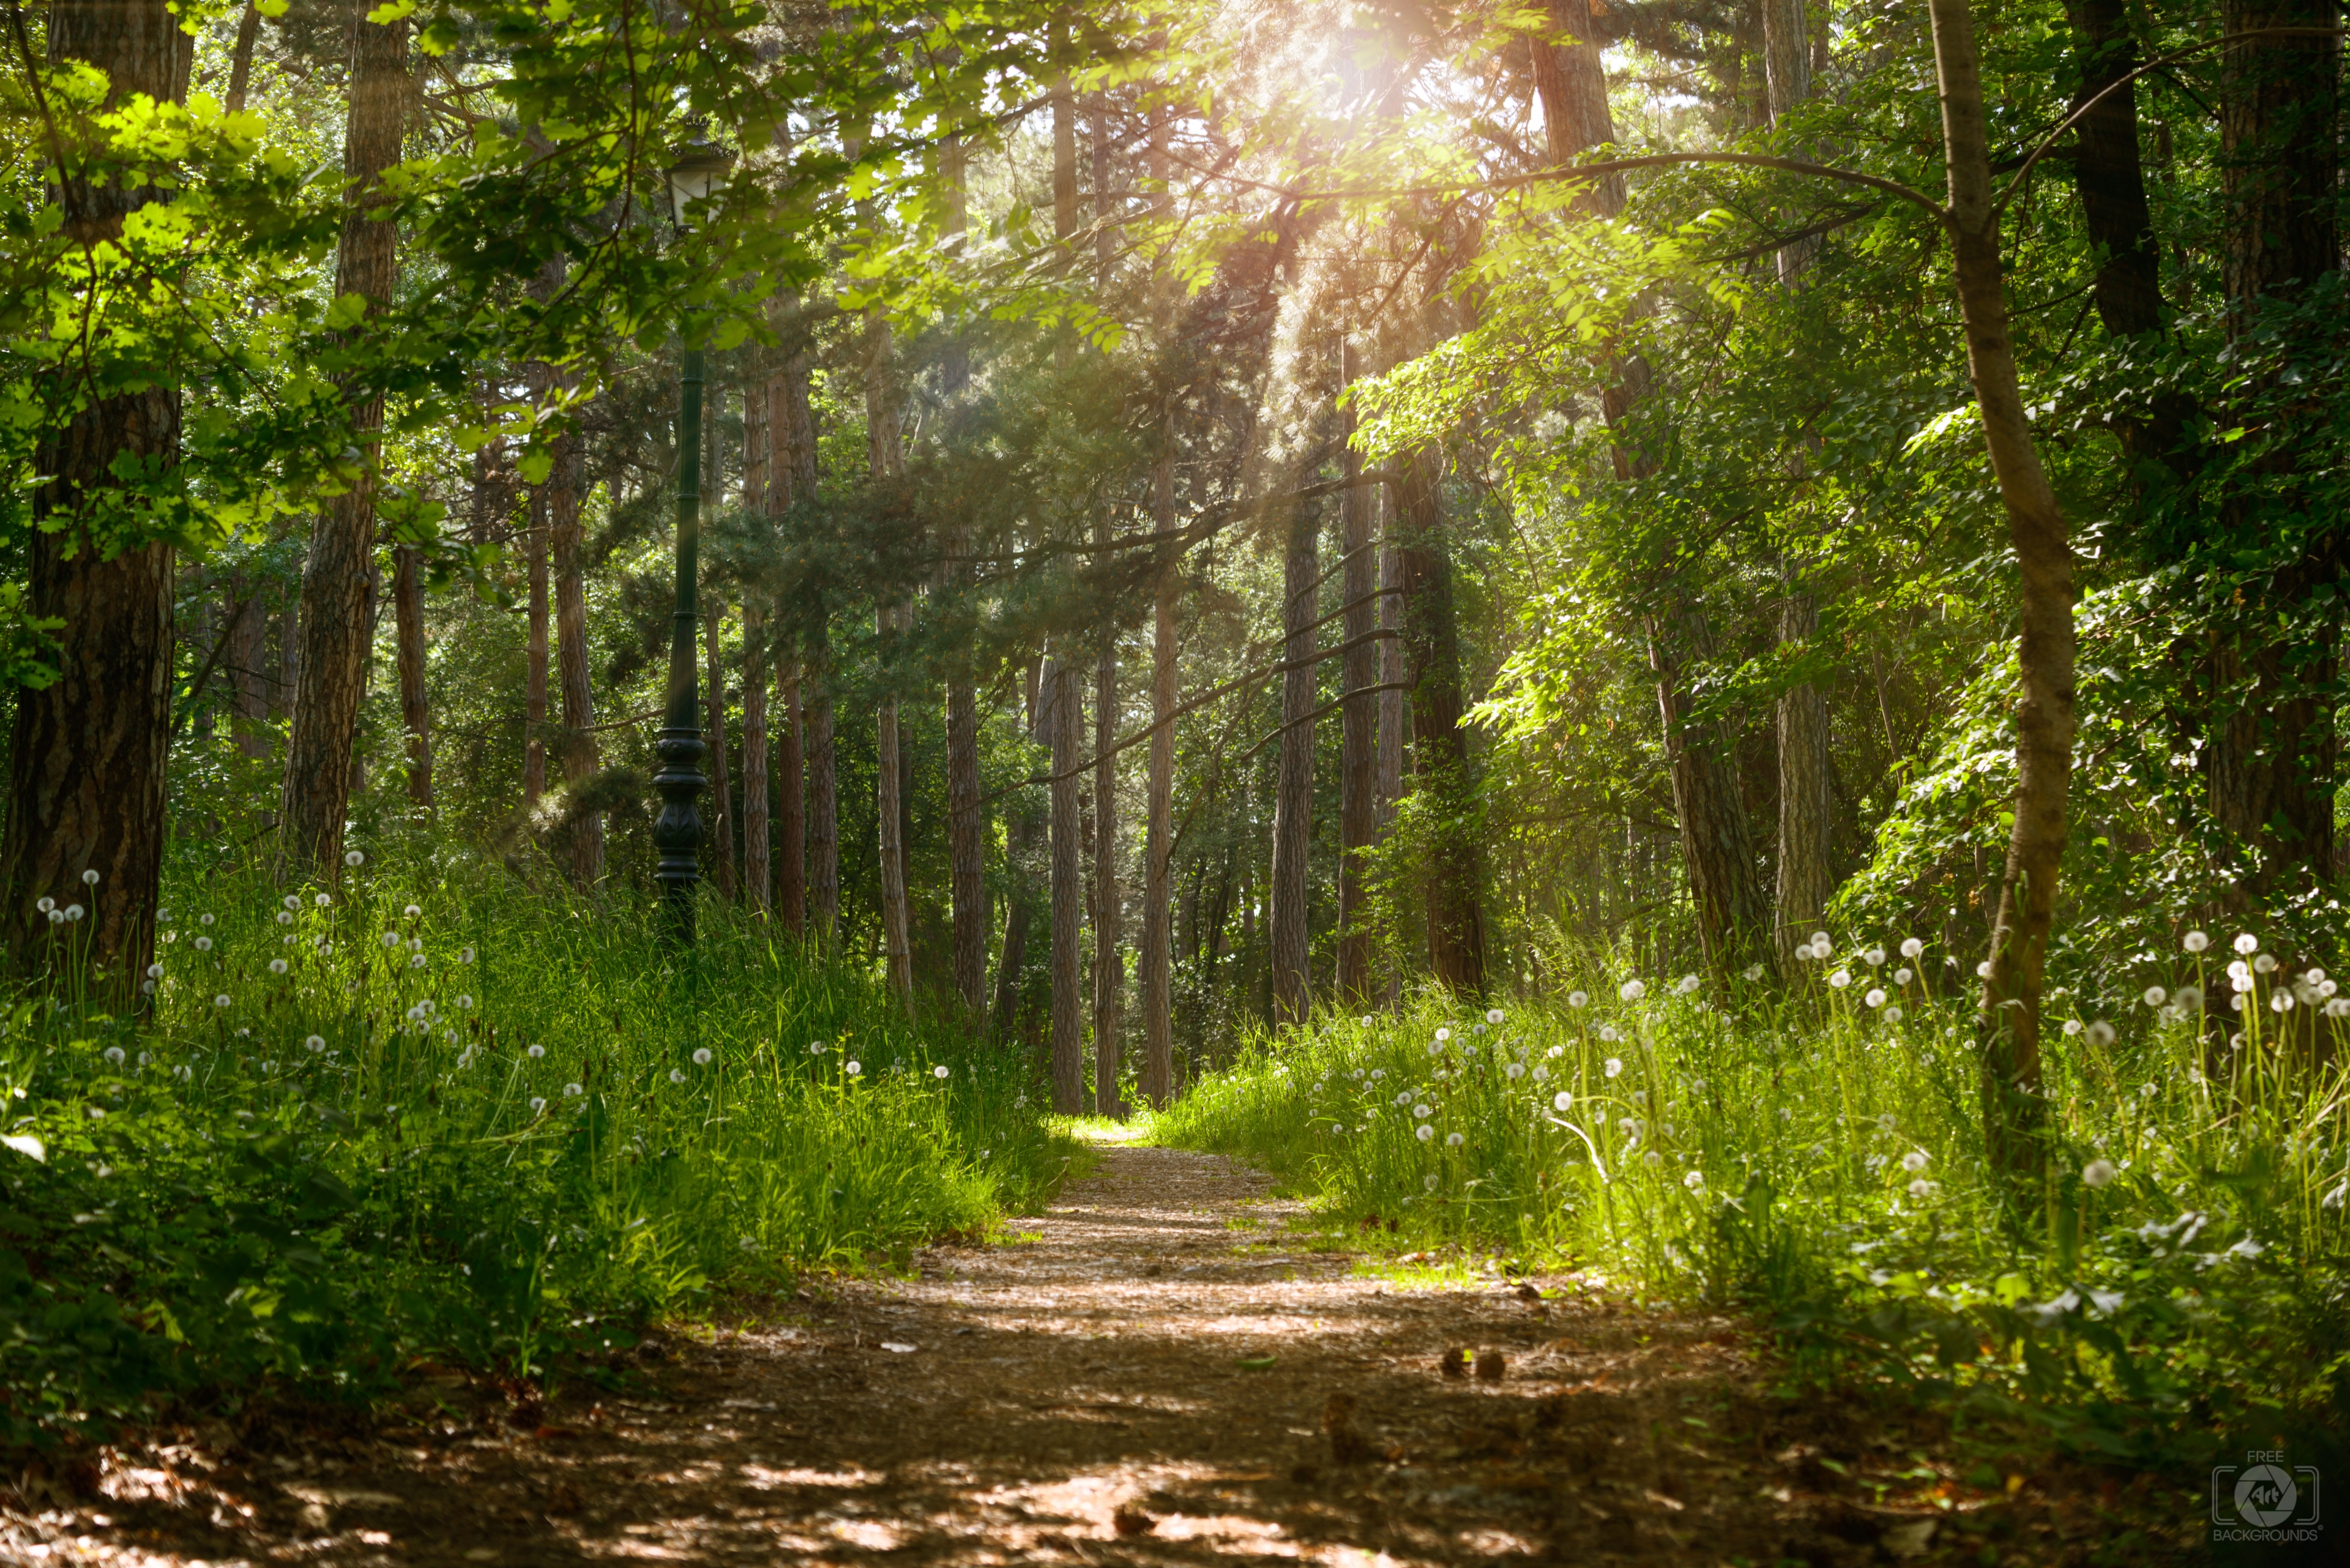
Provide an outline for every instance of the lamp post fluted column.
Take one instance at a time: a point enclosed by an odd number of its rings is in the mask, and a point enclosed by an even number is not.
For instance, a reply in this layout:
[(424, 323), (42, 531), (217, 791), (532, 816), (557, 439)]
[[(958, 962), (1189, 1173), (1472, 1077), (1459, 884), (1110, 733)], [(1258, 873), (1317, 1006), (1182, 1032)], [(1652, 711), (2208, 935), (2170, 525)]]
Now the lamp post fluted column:
[(707, 782), (701, 768), (707, 748), (700, 723), (696, 641), (700, 464), (703, 350), (691, 344), (683, 349), (679, 429), (679, 460), (675, 522), (675, 600), (663, 725), (654, 746), (660, 767), (652, 781), (664, 804), (652, 833), (660, 858), (657, 872), (676, 940), (693, 943), (703, 829), (697, 805)]

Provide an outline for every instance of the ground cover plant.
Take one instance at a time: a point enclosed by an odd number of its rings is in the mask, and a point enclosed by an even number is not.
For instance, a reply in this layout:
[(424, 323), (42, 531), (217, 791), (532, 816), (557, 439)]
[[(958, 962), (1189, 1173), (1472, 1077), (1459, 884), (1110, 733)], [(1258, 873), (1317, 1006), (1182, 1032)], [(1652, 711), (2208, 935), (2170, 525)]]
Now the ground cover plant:
[[(145, 1020), (110, 1014), (66, 988), (16, 1002), (0, 1042), (9, 1107), (0, 1179), (0, 1366), (8, 1442), (37, 1441), (182, 1406), (232, 1405), (265, 1389), (312, 1397), (380, 1392), (419, 1358), (445, 1357), (523, 1384), (589, 1372), (655, 1317), (692, 1311), (715, 1287), (775, 1287), (801, 1270), (881, 1267), (941, 1232), (984, 1231), (1066, 1163), (1017, 1064), (950, 1029), (910, 1024), (866, 977), (819, 964), (714, 909), (690, 951), (669, 940), (658, 910), (546, 894), (476, 858), (445, 852), (371, 858), (359, 847), (333, 888), (189, 859), (168, 882)], [(66, 943), (110, 890), (71, 885), (47, 900)]]
[(1797, 1376), (1900, 1386), (1998, 1428), (2026, 1415), (2092, 1454), (2189, 1462), (2291, 1431), (2311, 1438), (2339, 1421), (2350, 1394), (2343, 1293), (2350, 1283), (2350, 1173), (2341, 1034), (2350, 1021), (2331, 976), (2279, 966), (2249, 932), (2219, 946), (2194, 931), (2125, 1012), (2086, 1007), (2088, 984), (2060, 988), (2047, 1078), (2053, 1146), (2043, 1183), (2021, 1204), (1992, 1177), (1984, 1157), (1973, 1002), (1944, 955), (1916, 940), (1809, 943), (1797, 985), (1638, 975), (1598, 954), (1583, 954), (1582, 984), (1555, 999), (1480, 1011), (1431, 992), (1399, 1015), (1323, 1016), (1310, 1031), (1258, 1038), (1232, 1068), (1201, 1083), (1159, 1123), (1161, 1137), (1269, 1161), (1348, 1220), (1393, 1222), (1399, 1247), (1451, 1243), (1497, 1250), (1526, 1270), (1572, 1263), (1644, 1293), (1749, 1304), (1778, 1332)]

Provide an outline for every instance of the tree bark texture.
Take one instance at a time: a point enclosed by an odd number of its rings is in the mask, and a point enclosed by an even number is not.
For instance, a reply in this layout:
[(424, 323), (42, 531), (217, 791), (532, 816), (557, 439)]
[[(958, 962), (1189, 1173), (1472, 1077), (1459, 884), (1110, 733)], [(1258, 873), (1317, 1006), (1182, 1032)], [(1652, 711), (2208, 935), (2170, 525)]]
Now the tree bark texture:
[(1080, 988), (1084, 886), (1082, 874), (1080, 774), (1084, 753), (1082, 691), (1075, 662), (1058, 653), (1047, 661), (1043, 697), (1051, 742), (1050, 829), (1051, 1068), (1055, 1110), (1062, 1114), (1081, 1114), (1084, 1096), (1083, 1005)]
[[(584, 483), (584, 451), (581, 437), (574, 431), (556, 437), (546, 495), (555, 591), (557, 669), (565, 733), (566, 783), (575, 791), (601, 769), (600, 746), (593, 731), (595, 721), (588, 649), (584, 578), (584, 532), (581, 516)], [(570, 815), (569, 854), (573, 881), (583, 890), (595, 888), (604, 875), (604, 825), (601, 812), (573, 805)]]
[(1399, 488), (1399, 585), (1402, 595), (1402, 637), (1416, 748), (1416, 788), (1433, 792), (1435, 833), (1428, 869), (1428, 938), (1431, 968), (1439, 982), (1461, 995), (1480, 995), (1484, 988), (1485, 942), (1481, 898), (1481, 848), (1471, 817), (1475, 803), (1466, 743), (1456, 615), (1439, 487), (1440, 455), (1424, 449), (1407, 458)]
[(230, 75), (224, 99), (224, 107), (230, 113), (239, 113), (244, 109), (249, 90), (253, 57), (257, 42), (261, 15), (255, 0), (248, 0), (241, 14), (232, 50)]
[[(771, 909), (772, 886), (768, 703), (769, 661), (765, 617), (755, 597), (746, 592), (743, 604), (743, 853), (744, 894), (753, 909), (764, 914)], [(771, 487), (772, 449), (771, 400), (766, 383), (754, 381), (744, 389), (743, 504), (755, 516), (772, 516), (776, 509)]]
[[(1553, 30), (1548, 40), (1536, 39), (1532, 47), (1534, 84), (1544, 111), (1546, 150), (1553, 164), (1568, 162), (1582, 153), (1615, 141), (1598, 34), (1590, 12), (1590, 0), (1548, 0)], [(1611, 216), (1625, 205), (1626, 187), (1620, 172), (1600, 177), (1577, 204), (1586, 212)]]
[(829, 643), (818, 628), (818, 639), (802, 673), (806, 701), (806, 864), (807, 917), (822, 952), (829, 958), (839, 955), (839, 857), (834, 704), (829, 688)]
[[(1340, 1004), (1350, 1007), (1367, 1002), (1375, 992), (1375, 944), (1367, 924), (1365, 855), (1376, 845), (1378, 820), (1377, 755), (1378, 694), (1366, 692), (1375, 683), (1381, 648), (1370, 636), (1377, 628), (1378, 557), (1374, 526), (1378, 487), (1354, 484), (1343, 493), (1341, 538), (1345, 607), (1342, 681), (1347, 696), (1341, 711), (1340, 847), (1336, 990)], [(1359, 480), (1362, 460), (1351, 443), (1355, 418), (1350, 408), (1341, 414), (1348, 441), (1343, 461), (1346, 478)], [(1341, 381), (1350, 387), (1362, 373), (1355, 346), (1348, 340), (1341, 345)]]
[(1312, 835), (1314, 726), (1305, 717), (1314, 711), (1317, 671), (1312, 663), (1318, 558), (1318, 519), (1311, 504), (1296, 505), (1289, 521), (1284, 552), (1284, 661), (1292, 667), (1284, 671), (1272, 854), (1270, 898), (1270, 941), (1275, 1024), (1304, 1025), (1311, 1005), (1308, 862)]
[(711, 874), (714, 889), (722, 898), (732, 900), (738, 897), (733, 836), (733, 820), (727, 742), (726, 666), (721, 649), (724, 614), (723, 601), (712, 592), (702, 603), (706, 687), (707, 778), (712, 807), (709, 819)]
[(1992, 1168), (2023, 1189), (2033, 1184), (2046, 1161), (2045, 1113), (2040, 1062), (2041, 996), (2066, 820), (2069, 769), (2075, 728), (2072, 561), (2064, 520), (2041, 464), (2021, 396), (2011, 341), (1978, 57), (1967, 0), (1930, 0), (1948, 172), (1953, 257), (1970, 362), (1991, 462), (2009, 519), (2020, 578), (2019, 699), (2016, 706), (2018, 787), (1981, 1011), (1981, 1078), (1987, 1150)]
[(525, 732), (523, 791), (525, 812), (535, 816), (545, 793), (546, 779), (550, 613), (546, 505), (544, 486), (533, 486), (528, 502), (528, 528), (525, 545), (527, 587), (527, 639), (525, 670)]
[(407, 754), (407, 796), (412, 807), (428, 814), (433, 807), (432, 760), (429, 701), (425, 681), (426, 653), (422, 607), (422, 552), (403, 545), (395, 548), (393, 594), (396, 627), (396, 662)]
[[(166, 829), (164, 787), (171, 729), (174, 594), (172, 550), (163, 543), (120, 550), (109, 557), (71, 520), (119, 485), (112, 465), (126, 459), (168, 473), (179, 459), (181, 412), (177, 392), (159, 385), (94, 402), (38, 436), (35, 470), (48, 478), (36, 493), (26, 570), (30, 614), (59, 618), (57, 682), (41, 691), (18, 687), (10, 762), (9, 806), (0, 856), (6, 870), (6, 940), (20, 974), (51, 966), (100, 971), (95, 993), (124, 1006), (133, 1002), (154, 949), (153, 921)], [(47, 12), (50, 58), (84, 61), (109, 74), (110, 108), (136, 92), (167, 102), (183, 99), (194, 47), (161, 0), (58, 0)], [(71, 181), (59, 189), (71, 232), (91, 244), (119, 241), (126, 217), (155, 193)], [(88, 911), (81, 921), (53, 922), (35, 906), (43, 895)]]
[[(2339, 668), (2339, 599), (2313, 607), (2313, 590), (2332, 591), (2342, 576), (2344, 529), (2334, 521), (2311, 525), (2312, 500), (2293, 443), (2287, 440), (2251, 460), (2221, 505), (2222, 534), (2239, 545), (2282, 555), (2264, 583), (2241, 589), (2242, 607), (2219, 628), (2206, 675), (2212, 705), (2204, 755), (2214, 816), (2248, 851), (2239, 893), (2254, 907), (2282, 894), (2317, 891), (2332, 880), (2337, 749), (2331, 694)], [(2303, 299), (2324, 274), (2337, 270), (2339, 41), (2331, 36), (2288, 36), (2241, 40), (2222, 55), (2221, 163), (2226, 220), (2222, 258), (2232, 342), (2243, 344), (2257, 367), (2240, 424), (2257, 428), (2276, 417), (2257, 401), (2281, 395), (2276, 350), (2256, 339), (2266, 309)], [(2221, 7), (2224, 30), (2332, 27), (2337, 7), (2314, 0), (2230, 0)]]
[[(1174, 711), (1178, 705), (1179, 650), (1177, 640), (1178, 562), (1171, 551), (1162, 551), (1154, 591), (1152, 678), (1153, 730), (1149, 745), (1146, 810), (1145, 878), (1138, 974), (1145, 1038), (1138, 1086), (1144, 1100), (1156, 1109), (1170, 1105), (1174, 1091), (1171, 1019), (1171, 877)], [(1175, 528), (1172, 429), (1161, 426), (1162, 447), (1153, 464), (1153, 531), (1165, 535)]]
[[(1833, 818), (1829, 747), (1829, 719), (1825, 699), (1815, 683), (1803, 682), (1785, 691), (1777, 705), (1777, 756), (1779, 783), (1778, 855), (1774, 943), (1783, 969), (1794, 972), (1795, 947), (1807, 942), (1822, 921), (1834, 885), (1829, 831)], [(1818, 633), (1817, 607), (1812, 596), (1790, 580), (1781, 608), (1779, 637), (1782, 645), (1807, 645)]]
[[(350, 410), (362, 460), (351, 488), (330, 500), (314, 524), (303, 580), (303, 659), (296, 695), (279, 825), (279, 855), (282, 867), (331, 881), (340, 874), (343, 831), (352, 789), (359, 712), (366, 680), (372, 628), (370, 596), (375, 525), (373, 500), (383, 400), (370, 392)], [(408, 67), (408, 25), (405, 18), (380, 26), (356, 17), (344, 158), (349, 191), (338, 255), (336, 295), (364, 296), (370, 312), (390, 299), (397, 283), (397, 225), (369, 209), (383, 171), (399, 161), (405, 114), (413, 91)]]
[[(1095, 855), (1093, 901), (1095, 924), (1093, 1016), (1096, 1065), (1095, 1114), (1123, 1120), (1128, 1112), (1119, 1082), (1124, 964), (1120, 944), (1122, 908), (1118, 869), (1117, 762), (1113, 752), (1119, 712), (1113, 629), (1105, 628), (1104, 645), (1095, 669), (1094, 749)], [(1107, 521), (1097, 528), (1097, 542), (1107, 544)]]
[[(950, 672), (946, 693), (946, 760), (953, 980), (957, 996), (973, 1019), (983, 1018), (985, 1009), (988, 910), (984, 878), (987, 823), (982, 798), (976, 692), (967, 671)], [(951, 140), (943, 151), (950, 191), (947, 233), (961, 235), (965, 226), (966, 153), (959, 140)], [(968, 592), (972, 578), (972, 534), (967, 523), (957, 521), (945, 538), (950, 586), (959, 593)], [(950, 407), (959, 403), (969, 389), (970, 354), (959, 340), (949, 343), (941, 367), (941, 388)]]
[[(887, 982), (901, 1006), (910, 1016), (913, 1000), (899, 697), (891, 690), (883, 695), (877, 716), (877, 810), (883, 946)], [(885, 317), (869, 312), (866, 326), (864, 379), (870, 477), (880, 485), (896, 481), (902, 472), (901, 429), (892, 371), (893, 344)], [(885, 669), (897, 633), (911, 623), (910, 611), (890, 597), (877, 605), (876, 621)]]
[(224, 607), (230, 617), (224, 659), (231, 686), (234, 733), (240, 751), (245, 758), (256, 760), (268, 756), (270, 748), (268, 685), (274, 677), (267, 666), (267, 611), (259, 585), (250, 574), (240, 574), (232, 585)]
[[(1379, 681), (1388, 688), (1378, 698), (1378, 727), (1377, 760), (1377, 832), (1383, 836), (1392, 826), (1401, 796), (1409, 711), (1401, 686), (1405, 677), (1405, 650), (1399, 636), (1384, 639), (1378, 643)], [(1378, 488), (1380, 524), (1378, 628), (1399, 633), (1402, 625), (1402, 558), (1397, 541), (1398, 507), (1390, 485)], [(1404, 966), (1399, 954), (1389, 950), (1380, 959), (1381, 993), (1389, 1007), (1400, 1004)]]
[(797, 664), (785, 668), (779, 680), (780, 732), (777, 747), (778, 806), (775, 831), (775, 902), (786, 928), (795, 936), (805, 936), (807, 925), (806, 856), (807, 801), (804, 719)]
[(1676, 618), (1653, 619), (1648, 626), (1648, 646), (1686, 868), (1703, 953), (1710, 966), (1724, 972), (1746, 961), (1764, 940), (1769, 922), (1749, 825), (1727, 742), (1711, 724), (1691, 722), (1687, 711), (1685, 663), (1710, 651), (1710, 634), (1702, 610), (1685, 605)]

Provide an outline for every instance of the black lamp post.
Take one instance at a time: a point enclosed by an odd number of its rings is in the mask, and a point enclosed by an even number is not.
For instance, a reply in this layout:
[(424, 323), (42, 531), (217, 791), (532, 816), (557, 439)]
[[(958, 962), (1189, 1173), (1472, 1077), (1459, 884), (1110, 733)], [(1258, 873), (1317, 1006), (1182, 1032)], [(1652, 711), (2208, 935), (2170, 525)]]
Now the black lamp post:
[[(702, 830), (697, 802), (707, 783), (701, 768), (707, 749), (700, 724), (696, 641), (701, 428), (703, 352), (684, 323), (679, 433), (679, 471), (675, 516), (676, 586), (669, 674), (663, 723), (654, 745), (660, 767), (652, 781), (664, 804), (652, 833), (660, 856), (657, 873), (678, 940), (688, 945), (693, 941)], [(674, 214), (681, 233), (706, 216), (711, 197), (733, 165), (731, 154), (696, 139), (668, 175)]]

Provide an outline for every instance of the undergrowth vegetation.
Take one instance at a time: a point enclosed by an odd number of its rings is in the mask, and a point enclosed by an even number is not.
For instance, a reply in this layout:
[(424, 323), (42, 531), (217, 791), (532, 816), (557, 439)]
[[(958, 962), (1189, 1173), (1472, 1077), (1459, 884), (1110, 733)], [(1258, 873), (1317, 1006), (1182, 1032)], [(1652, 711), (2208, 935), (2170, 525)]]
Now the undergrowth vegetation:
[[(2326, 976), (2279, 968), (2247, 940), (2241, 960), (2220, 950), (2182, 953), (2168, 986), (2147, 986), (2130, 1015), (2067, 1017), (2047, 1060), (2052, 1158), (2044, 1188), (2017, 1202), (2002, 1198), (1985, 1169), (1972, 1001), (1917, 943), (1836, 954), (1821, 941), (1796, 986), (1644, 980), (1587, 957), (1585, 992), (1478, 1013), (1431, 992), (1398, 1016), (1321, 1019), (1311, 1030), (1256, 1041), (1231, 1071), (1204, 1079), (1159, 1125), (1163, 1138), (1265, 1159), (1347, 1219), (1392, 1220), (1403, 1243), (1496, 1246), (1528, 1268), (1575, 1263), (1642, 1292), (1741, 1303), (1762, 1312), (1805, 1376), (1890, 1380), (1985, 1419), (2033, 1415), (2085, 1450), (2189, 1459), (2224, 1438), (2323, 1428), (2348, 1409), (2345, 1292), (2350, 1251), (2340, 1013)], [(2052, 1002), (2052, 1022), (2078, 1001), (2077, 991)]]
[[(59, 992), (15, 1003), (0, 1039), (9, 1105), (0, 1188), (0, 1440), (24, 1443), (180, 1407), (228, 1405), (258, 1390), (366, 1395), (420, 1356), (453, 1358), (523, 1380), (592, 1369), (650, 1318), (688, 1310), (712, 1285), (775, 1285), (799, 1269), (890, 1266), (927, 1236), (983, 1230), (1057, 1173), (1066, 1159), (1014, 1063), (947, 1027), (910, 1025), (866, 977), (808, 964), (756, 924), (710, 907), (690, 954), (665, 940), (658, 910), (607, 908), (525, 887), (502, 868), (446, 852), (352, 866), (335, 890), (182, 865), (166, 886), (148, 1019), (112, 1015)], [(50, 899), (57, 940), (68, 949), (102, 888), (71, 888)]]

